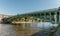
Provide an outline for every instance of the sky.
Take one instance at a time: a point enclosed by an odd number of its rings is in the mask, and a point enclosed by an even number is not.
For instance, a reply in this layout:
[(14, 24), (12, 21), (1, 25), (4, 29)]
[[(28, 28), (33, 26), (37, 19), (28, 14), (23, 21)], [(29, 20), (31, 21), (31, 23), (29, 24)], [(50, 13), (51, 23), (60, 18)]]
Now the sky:
[(36, 11), (44, 10), (48, 9), (57, 8), (60, 6), (60, 0), (0, 0), (0, 14), (8, 14), (12, 15), (21, 14), (30, 13)]

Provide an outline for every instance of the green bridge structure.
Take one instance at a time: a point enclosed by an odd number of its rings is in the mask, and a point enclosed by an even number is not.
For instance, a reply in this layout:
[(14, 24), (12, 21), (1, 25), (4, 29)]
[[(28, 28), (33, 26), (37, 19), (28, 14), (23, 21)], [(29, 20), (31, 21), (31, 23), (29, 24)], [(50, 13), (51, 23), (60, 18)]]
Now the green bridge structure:
[(31, 17), (40, 18), (44, 20), (47, 20), (49, 22), (56, 23), (60, 23), (60, 7), (58, 8), (50, 9), (41, 11), (37, 11), (32, 13), (30, 13), (19, 15), (16, 16), (28, 17)]

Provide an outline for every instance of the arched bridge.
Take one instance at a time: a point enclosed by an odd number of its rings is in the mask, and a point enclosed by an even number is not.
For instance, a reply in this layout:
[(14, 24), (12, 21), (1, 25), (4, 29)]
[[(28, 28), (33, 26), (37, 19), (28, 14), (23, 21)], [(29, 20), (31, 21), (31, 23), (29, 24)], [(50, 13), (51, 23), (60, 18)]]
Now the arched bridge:
[(53, 8), (55, 9), (51, 9), (40, 11), (35, 12), (31, 13), (23, 14), (19, 16), (27, 17), (30, 16), (30, 17), (34, 17), (41, 18), (45, 20), (49, 20), (49, 22), (58, 23), (60, 22), (60, 8)]

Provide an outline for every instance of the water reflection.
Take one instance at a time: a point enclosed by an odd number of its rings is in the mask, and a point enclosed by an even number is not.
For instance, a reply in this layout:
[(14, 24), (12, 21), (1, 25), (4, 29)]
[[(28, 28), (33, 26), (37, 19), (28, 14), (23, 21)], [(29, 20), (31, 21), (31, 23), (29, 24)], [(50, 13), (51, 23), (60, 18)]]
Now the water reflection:
[(42, 22), (38, 23), (35, 23), (30, 26), (33, 28), (39, 28), (45, 30), (46, 29), (50, 29), (54, 27), (57, 27), (59, 25), (57, 24), (53, 24), (50, 22)]
[[(30, 24), (26, 25), (28, 24), (20, 25), (14, 25), (4, 24), (0, 24), (0, 36), (30, 36), (30, 35), (39, 31), (41, 31), (40, 26), (41, 28), (41, 24), (40, 23), (36, 24), (37, 23), (33, 24)], [(45, 26), (46, 28), (47, 23)], [(50, 25), (50, 24), (49, 23), (49, 25)], [(42, 27), (43, 27), (43, 26), (42, 25)]]
[[(4, 24), (0, 24), (0, 36), (29, 36), (33, 33), (29, 30), (25, 30), (21, 27), (23, 26), (18, 25), (14, 25)], [(35, 28), (34, 31), (36, 31)], [(30, 28), (29, 27), (29, 29), (30, 29)], [(21, 31), (21, 29), (22, 29), (22, 30)]]
[(11, 25), (5, 24), (0, 24), (0, 36), (21, 36), (19, 35), (24, 36), (20, 34), (22, 32), (17, 31), (14, 29), (12, 28), (15, 28), (15, 25)]

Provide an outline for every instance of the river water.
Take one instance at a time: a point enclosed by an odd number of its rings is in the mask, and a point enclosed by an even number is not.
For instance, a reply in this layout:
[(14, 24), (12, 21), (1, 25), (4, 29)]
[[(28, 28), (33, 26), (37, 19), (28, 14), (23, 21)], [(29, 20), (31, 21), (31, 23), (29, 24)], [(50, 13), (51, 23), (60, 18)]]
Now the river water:
[[(6, 24), (0, 24), (0, 36), (28, 36), (25, 34), (28, 34), (24, 32), (26, 31), (20, 31), (20, 27), (17, 28), (16, 25)], [(30, 27), (36, 28), (36, 25), (35, 24)], [(34, 25), (35, 25), (35, 26), (34, 27)], [(39, 26), (38, 25), (38, 27), (39, 27)]]
[(25, 36), (21, 34), (24, 34), (24, 32), (21, 33), (21, 31), (13, 29), (17, 27), (14, 25), (4, 24), (0, 24), (0, 36)]
[[(28, 33), (25, 29), (25, 31), (21, 30), (23, 31), (20, 30), (20, 26), (8, 24), (0, 24), (0, 36), (30, 36), (31, 35), (28, 30)], [(34, 29), (34, 31), (35, 31), (35, 30)], [(31, 31), (31, 33), (32, 33), (32, 32)]]

